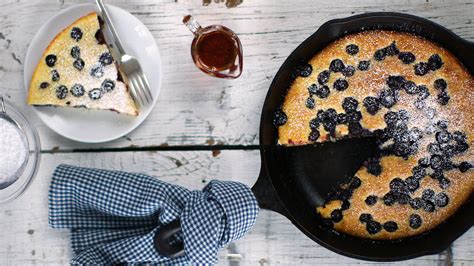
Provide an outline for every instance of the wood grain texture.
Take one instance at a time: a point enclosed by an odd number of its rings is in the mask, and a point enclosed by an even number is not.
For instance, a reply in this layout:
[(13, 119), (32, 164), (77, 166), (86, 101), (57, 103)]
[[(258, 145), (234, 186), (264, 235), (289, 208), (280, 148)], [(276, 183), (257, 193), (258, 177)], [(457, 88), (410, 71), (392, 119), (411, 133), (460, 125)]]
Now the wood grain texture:
[[(239, 181), (251, 186), (256, 180), (260, 167), (258, 151), (223, 151), (217, 156), (210, 151), (181, 151), (177, 152), (156, 152), (84, 153), (44, 154), (40, 170), (31, 187), (16, 201), (0, 206), (0, 265), (46, 265), (67, 264), (72, 255), (69, 246), (69, 234), (67, 230), (53, 230), (47, 224), (47, 194), (51, 173), (56, 166), (61, 163), (100, 168), (121, 170), (146, 173), (155, 176), (161, 180), (193, 189), (200, 189), (213, 179)], [(318, 245), (303, 234), (284, 217), (276, 213), (268, 211), (261, 211), (256, 224), (246, 236), (219, 252), (219, 265), (234, 265), (238, 262), (242, 265), (284, 265), (369, 264), (366, 262), (341, 256)], [(445, 251), (437, 255), (425, 256), (406, 262), (394, 263), (400, 265), (431, 265), (474, 264), (472, 245), (474, 230), (471, 230), (454, 243), (452, 251)]]
[[(393, 11), (410, 13), (424, 17), (445, 26), (467, 40), (474, 41), (474, 25), (473, 21), (474, 4), (472, 0), (383, 1), (379, 0), (326, 1), (301, 0), (283, 1), (261, 0), (244, 0), (238, 8), (227, 9), (224, 4), (213, 4), (203, 7), (200, 0), (145, 0), (137, 1), (111, 0), (107, 2), (125, 9), (139, 18), (150, 30), (158, 43), (163, 59), (163, 84), (157, 105), (147, 120), (137, 130), (118, 140), (97, 145), (83, 144), (67, 140), (48, 129), (25, 104), (25, 93), (22, 73), (24, 58), (29, 42), (40, 27), (48, 18), (60, 10), (75, 4), (87, 2), (66, 0), (22, 1), (1, 0), (0, 6), (0, 93), (21, 107), (40, 133), (44, 150), (113, 147), (146, 147), (164, 145), (206, 145), (210, 143), (232, 145), (257, 145), (260, 115), (265, 96), (275, 73), (286, 58), (296, 47), (322, 24), (329, 20), (372, 11)], [(234, 30), (241, 38), (244, 49), (244, 73), (238, 80), (220, 80), (205, 75), (194, 66), (190, 54), (190, 44), (193, 37), (181, 22), (182, 16), (189, 13), (193, 14), (202, 25), (223, 24)]]

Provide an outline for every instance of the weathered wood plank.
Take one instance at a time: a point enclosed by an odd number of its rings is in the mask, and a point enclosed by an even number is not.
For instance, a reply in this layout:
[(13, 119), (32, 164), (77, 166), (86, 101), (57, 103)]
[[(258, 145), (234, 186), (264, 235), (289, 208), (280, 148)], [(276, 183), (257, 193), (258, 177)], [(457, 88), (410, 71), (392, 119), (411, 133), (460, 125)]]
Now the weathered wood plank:
[[(24, 58), (28, 44), (43, 22), (63, 8), (86, 1), (57, 0), (25, 1), (0, 1), (0, 92), (23, 109), (40, 133), (44, 150), (50, 150), (57, 146), (61, 149), (113, 147), (173, 145), (207, 145), (212, 142), (233, 145), (253, 145), (258, 143), (258, 130), (261, 110), (266, 93), (273, 77), (279, 67), (292, 50), (323, 23), (331, 19), (372, 11), (394, 11), (411, 13), (428, 18), (445, 26), (466, 39), (474, 41), (474, 26), (473, 19), (474, 3), (469, 0), (388, 1), (375, 0), (347, 1), (299, 0), (295, 1), (245, 0), (237, 8), (229, 9), (222, 4), (213, 4), (203, 7), (200, 0), (159, 1), (151, 0), (134, 1), (116, 0), (106, 1), (134, 13), (151, 30), (160, 47), (164, 67), (162, 91), (154, 111), (141, 127), (122, 139), (97, 145), (82, 144), (62, 138), (47, 128), (25, 104), (25, 93), (22, 73)], [(222, 23), (236, 31), (241, 38), (244, 48), (244, 73), (238, 80), (219, 80), (200, 73), (193, 64), (189, 53), (192, 36), (182, 24), (181, 17), (190, 12), (204, 25)]]
[[(47, 220), (47, 194), (51, 173), (56, 165), (64, 163), (92, 167), (142, 172), (152, 175), (165, 181), (184, 186), (190, 189), (200, 189), (212, 179), (239, 181), (251, 186), (255, 182), (260, 167), (258, 151), (222, 151), (221, 153), (208, 151), (182, 151), (180, 152), (152, 152), (86, 153), (44, 154), (39, 172), (33, 184), (22, 197), (8, 204), (0, 206), (0, 265), (66, 264), (71, 256), (68, 240), (69, 234), (66, 230), (54, 230), (49, 228)], [(247, 236), (220, 252), (220, 264), (225, 265), (237, 260), (243, 265), (269, 265), (280, 264), (287, 265), (366, 264), (366, 262), (348, 258), (334, 253), (314, 243), (282, 216), (271, 211), (260, 211), (257, 223)], [(437, 255), (427, 256), (397, 264), (425, 265), (458, 263), (473, 264), (472, 245), (474, 230), (471, 230), (453, 244), (453, 254), (446, 252)]]

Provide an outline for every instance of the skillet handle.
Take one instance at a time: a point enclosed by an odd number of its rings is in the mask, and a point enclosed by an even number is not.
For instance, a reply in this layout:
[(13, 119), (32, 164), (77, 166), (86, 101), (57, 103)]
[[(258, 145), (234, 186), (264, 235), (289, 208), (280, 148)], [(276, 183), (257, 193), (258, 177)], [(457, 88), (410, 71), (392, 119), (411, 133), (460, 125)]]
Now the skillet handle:
[(259, 176), (256, 182), (252, 188), (252, 192), (253, 192), (258, 202), (260, 208), (261, 208), (277, 212), (285, 216), (285, 217), (289, 217), (287, 210), (283, 206), (277, 195), (277, 194), (265, 170), (262, 166)]

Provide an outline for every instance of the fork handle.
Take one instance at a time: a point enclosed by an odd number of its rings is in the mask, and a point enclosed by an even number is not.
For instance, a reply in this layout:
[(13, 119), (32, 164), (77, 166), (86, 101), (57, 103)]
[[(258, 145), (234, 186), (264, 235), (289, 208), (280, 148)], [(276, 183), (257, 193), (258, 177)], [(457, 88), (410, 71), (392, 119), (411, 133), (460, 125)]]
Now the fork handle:
[(101, 16), (104, 20), (110, 32), (113, 39), (114, 40), (112, 40), (120, 56), (124, 55), (125, 53), (122, 43), (114, 26), (111, 20), (108, 12), (102, 0), (96, 0), (97, 5), (101, 14)]

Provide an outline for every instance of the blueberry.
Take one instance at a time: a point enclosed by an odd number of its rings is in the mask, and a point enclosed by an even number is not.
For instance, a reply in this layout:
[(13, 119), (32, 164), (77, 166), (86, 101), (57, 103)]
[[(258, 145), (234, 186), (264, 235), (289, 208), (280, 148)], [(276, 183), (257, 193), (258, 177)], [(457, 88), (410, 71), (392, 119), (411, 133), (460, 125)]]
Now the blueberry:
[(413, 82), (411, 81), (407, 81), (403, 84), (403, 88), (407, 94), (414, 95), (412, 94), (417, 94), (419, 93), (419, 89), (417, 85)]
[(418, 109), (424, 109), (424, 108), (426, 105), (427, 104), (423, 101), (418, 99), (414, 102), (414, 106)]
[(374, 59), (377, 61), (381, 61), (385, 59), (387, 55), (387, 51), (384, 49), (381, 49), (377, 50), (374, 54)]
[(80, 58), (80, 48), (77, 46), (75, 46), (71, 48), (71, 52), (70, 53), (73, 58), (78, 59)]
[(384, 119), (385, 123), (389, 126), (393, 126), (397, 123), (398, 119), (398, 113), (392, 111), (388, 111), (384, 116)]
[(387, 56), (393, 56), (399, 54), (400, 51), (399, 50), (397, 47), (395, 42), (392, 42), (389, 46), (385, 48)]
[(313, 130), (318, 128), (319, 126), (319, 119), (315, 118), (313, 118), (309, 123), (310, 130), (311, 129)]
[(452, 135), (453, 135), (454, 140), (458, 143), (462, 143), (466, 142), (467, 139), (465, 134), (459, 131), (454, 131)]
[(315, 101), (311, 96), (309, 97), (308, 97), (305, 104), (307, 108), (312, 109), (314, 109), (315, 105)]
[(465, 143), (457, 143), (456, 147), (455, 148), (456, 153), (461, 153), (466, 151), (469, 147), (469, 145), (468, 144), (464, 142)]
[(331, 217), (332, 221), (336, 223), (342, 220), (343, 217), (342, 212), (342, 211), (338, 209), (331, 211)]
[(386, 82), (390, 89), (398, 90), (402, 89), (406, 81), (406, 80), (404, 77), (400, 76), (389, 76), (386, 81)]
[(353, 76), (355, 72), (355, 68), (352, 66), (346, 66), (342, 71), (342, 73), (345, 77), (349, 77)]
[(426, 172), (425, 168), (424, 168), (420, 166), (416, 166), (412, 168), (412, 173), (414, 178), (419, 179), (421, 179), (425, 177), (426, 176)]
[(337, 90), (338, 91), (343, 91), (347, 89), (349, 85), (347, 81), (344, 79), (338, 79), (334, 82), (333, 87), (333, 88)]
[(377, 196), (371, 195), (369, 196), (365, 199), (365, 203), (370, 206), (374, 205), (375, 203), (376, 205), (377, 200)]
[(419, 228), (422, 224), (422, 219), (419, 215), (415, 214), (411, 214), (409, 218), (409, 224), (411, 228), (415, 229)]
[(370, 61), (368, 60), (364, 61), (360, 61), (357, 68), (359, 69), (357, 70), (363, 71), (367, 71), (370, 67)]
[(392, 221), (388, 221), (383, 224), (383, 228), (388, 232), (395, 232), (398, 228), (398, 226), (396, 222)]
[(449, 197), (445, 193), (441, 192), (436, 195), (434, 201), (436, 205), (436, 206), (440, 207), (444, 207), (448, 205), (449, 201)]
[(468, 171), (468, 170), (472, 168), (472, 165), (468, 162), (461, 162), (458, 167), (460, 171), (461, 172), (463, 173)]
[(358, 105), (358, 101), (355, 98), (351, 97), (347, 97), (343, 99), (342, 106), (345, 112), (353, 111), (357, 110)]
[(438, 121), (437, 121), (436, 125), (441, 129), (442, 129), (446, 130), (448, 126), (448, 122), (445, 120), (440, 120)]
[(430, 69), (433, 70), (433, 71), (441, 68), (443, 64), (441, 57), (437, 54), (432, 54), (428, 60), (428, 64)]
[(320, 136), (320, 134), (318, 130), (315, 129), (311, 131), (308, 137), (308, 140), (311, 141), (316, 141)]
[(392, 191), (397, 192), (401, 192), (406, 190), (407, 185), (405, 181), (404, 181), (400, 178), (395, 178), (390, 182), (389, 186)]
[(338, 59), (333, 59), (330, 64), (329, 69), (334, 72), (341, 72), (345, 67), (345, 66), (342, 60)]
[(381, 224), (375, 221), (371, 220), (366, 223), (366, 229), (369, 234), (375, 234), (379, 232), (382, 228)]
[(422, 85), (418, 86), (418, 91), (419, 91), (417, 100), (425, 100), (430, 94), (427, 87), (425, 85)]
[(387, 89), (382, 90), (379, 96), (379, 100), (381, 104), (382, 105), (387, 108), (389, 108), (396, 104), (396, 103), (398, 100), (398, 96), (395, 90), (389, 89), (385, 88)]
[(419, 159), (418, 164), (422, 167), (426, 168), (429, 167), (430, 163), (429, 160), (430, 159), (426, 157), (424, 158)]
[(320, 98), (327, 98), (329, 96), (330, 92), (329, 87), (325, 85), (318, 87), (316, 92), (316, 96)]
[(333, 109), (331, 108), (327, 110), (326, 111), (322, 120), (323, 126), (325, 130), (331, 133), (333, 133), (337, 124), (337, 112)]
[(438, 94), (437, 99), (438, 102), (442, 105), (447, 105), (450, 99), (450, 97), (447, 93), (446, 91), (442, 91), (442, 92)]
[(441, 169), (443, 161), (442, 157), (438, 155), (434, 154), (436, 155), (432, 155), (430, 159), (431, 168), (434, 170)]
[(449, 142), (452, 138), (451, 134), (448, 132), (443, 130), (436, 133), (436, 139), (438, 143), (444, 143)]
[(363, 104), (369, 114), (374, 115), (380, 110), (380, 104), (378, 98), (370, 96), (368, 96), (363, 100)]
[(52, 81), (56, 82), (60, 80), (60, 76), (58, 71), (57, 70), (53, 70), (51, 71)]
[(50, 54), (46, 56), (45, 61), (48, 67), (53, 67), (55, 64), (57, 60), (57, 56), (53, 54)]
[(431, 201), (425, 201), (424, 206), (423, 204), (423, 209), (428, 212), (434, 212), (435, 210), (435, 206), (433, 202)]
[(440, 188), (445, 189), (446, 189), (450, 186), (450, 182), (449, 179), (442, 177), (444, 178), (440, 178), (438, 179)]
[(98, 88), (94, 88), (96, 89), (93, 89), (88, 93), (89, 97), (93, 100), (97, 100), (101, 98), (103, 94), (102, 90)]
[(83, 86), (79, 84), (75, 84), (71, 87), (70, 91), (73, 96), (78, 97), (83, 96), (85, 94), (85, 90)]
[(309, 91), (310, 95), (315, 95), (317, 93), (318, 87), (316, 84), (311, 84), (308, 88), (308, 93)]
[(415, 55), (413, 53), (409, 52), (400, 52), (398, 56), (398, 59), (402, 61), (405, 64), (409, 64), (413, 63), (416, 59)]
[(273, 124), (274, 126), (278, 127), (284, 125), (287, 121), (287, 115), (280, 109), (274, 113)]
[(343, 202), (341, 206), (341, 210), (345, 210), (349, 209), (350, 205), (350, 202), (347, 200), (343, 200)]
[(99, 78), (103, 76), (104, 74), (104, 70), (102, 65), (97, 65), (93, 67), (92, 67), (90, 71), (90, 75), (94, 77)]
[(353, 190), (354, 189), (355, 189), (359, 188), (362, 182), (361, 183), (360, 177), (359, 179), (356, 175), (351, 181), (350, 186), (349, 184), (349, 188)]
[(365, 223), (372, 220), (373, 219), (371, 214), (366, 213), (362, 213), (359, 218), (359, 220), (361, 223)]
[(402, 109), (403, 110), (398, 111), (398, 119), (401, 121), (407, 122), (409, 120), (410, 116), (408, 112), (406, 110)]
[(319, 72), (318, 79), (318, 83), (322, 85), (326, 84), (329, 81), (330, 73), (328, 70), (325, 70), (320, 73)]
[(420, 198), (413, 198), (415, 199), (411, 199), (410, 202), (409, 201), (411, 207), (416, 210), (422, 208), (424, 205), (424, 200), (423, 200)]
[(435, 193), (432, 189), (425, 189), (422, 193), (422, 199), (426, 201), (430, 200), (434, 197)]
[(443, 79), (438, 79), (434, 81), (434, 88), (438, 90), (442, 90), (441, 91), (446, 89), (447, 87), (447, 82)]
[(347, 118), (346, 114), (342, 113), (339, 113), (337, 116), (337, 124), (346, 124), (347, 122)]
[(56, 88), (56, 95), (58, 99), (62, 99), (66, 98), (68, 91), (67, 87), (63, 85), (61, 85)]
[(416, 75), (422, 76), (428, 73), (429, 69), (429, 64), (424, 62), (421, 62), (414, 65), (414, 71)]
[(362, 119), (362, 115), (360, 111), (348, 111), (346, 114), (346, 118), (348, 123), (355, 123), (361, 120)]
[(436, 113), (436, 109), (432, 108), (433, 107), (429, 107), (427, 108), (426, 108), (425, 112), (426, 116), (430, 119), (433, 119), (435, 117)]
[(99, 61), (103, 66), (112, 64), (113, 60), (113, 58), (111, 54), (107, 52), (105, 53), (104, 53), (100, 56)]
[(348, 130), (349, 128), (349, 134), (352, 136), (360, 136), (362, 134), (363, 130), (362, 125), (361, 127), (360, 123), (356, 122), (357, 123), (349, 123)]
[(101, 85), (101, 89), (106, 92), (110, 92), (114, 90), (115, 86), (115, 82), (109, 79), (105, 79), (102, 83)]
[(76, 59), (73, 63), (73, 66), (80, 71), (84, 68), (85, 63), (82, 59), (78, 58), (80, 59)]
[[(432, 154), (437, 154), (435, 155), (442, 154), (442, 152), (441, 148), (439, 144), (431, 143), (428, 146), (428, 151)], [(434, 163), (436, 164), (439, 162)]]
[(370, 158), (363, 164), (366, 166), (367, 170), (367, 172), (375, 176), (376, 176), (380, 175), (382, 171), (382, 166), (381, 168), (380, 162), (378, 158)]
[(390, 206), (394, 204), (395, 202), (395, 197), (393, 193), (389, 192), (390, 193), (385, 194), (383, 198), (384, 204), (388, 206)]
[(346, 52), (350, 55), (356, 55), (359, 51), (359, 47), (356, 45), (354, 44), (350, 44), (346, 46)]
[(42, 89), (44, 89), (48, 87), (49, 87), (50, 84), (47, 82), (42, 82), (39, 87)]
[(81, 29), (77, 27), (73, 27), (70, 33), (71, 38), (75, 40), (75, 41), (79, 41), (82, 38), (83, 34)]
[[(311, 75), (312, 71), (312, 65), (308, 63), (302, 63), (297, 66), (295, 71), (296, 75), (303, 77), (307, 77)], [(102, 59), (102, 56), (101, 57)]]
[(417, 190), (419, 187), (419, 183), (418, 179), (412, 176), (409, 177), (404, 180), (409, 191), (413, 192)]

